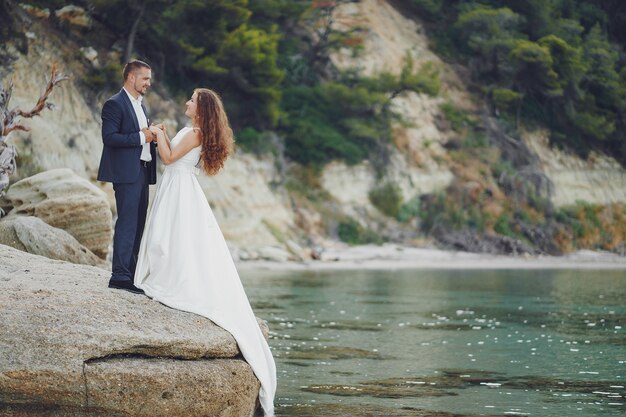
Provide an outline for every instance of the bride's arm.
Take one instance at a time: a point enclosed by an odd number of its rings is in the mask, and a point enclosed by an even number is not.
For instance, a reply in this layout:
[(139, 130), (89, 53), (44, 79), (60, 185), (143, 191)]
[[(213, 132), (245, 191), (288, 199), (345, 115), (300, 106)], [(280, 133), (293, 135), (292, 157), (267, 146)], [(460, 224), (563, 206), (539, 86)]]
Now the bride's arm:
[(176, 147), (172, 148), (170, 139), (163, 130), (157, 129), (157, 147), (160, 158), (164, 164), (168, 165), (176, 161), (185, 155), (192, 149), (200, 145), (200, 134), (194, 130), (190, 130), (181, 140)]

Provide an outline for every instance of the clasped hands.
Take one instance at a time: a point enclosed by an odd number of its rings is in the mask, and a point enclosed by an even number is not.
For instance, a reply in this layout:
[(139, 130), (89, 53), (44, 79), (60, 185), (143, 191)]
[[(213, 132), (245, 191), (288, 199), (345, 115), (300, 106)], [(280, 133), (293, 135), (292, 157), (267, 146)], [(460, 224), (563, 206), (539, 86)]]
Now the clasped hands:
[(158, 124), (153, 124), (147, 128), (143, 128), (142, 131), (144, 132), (146, 143), (155, 142), (155, 144), (159, 140), (163, 138), (165, 134), (165, 126), (162, 122)]

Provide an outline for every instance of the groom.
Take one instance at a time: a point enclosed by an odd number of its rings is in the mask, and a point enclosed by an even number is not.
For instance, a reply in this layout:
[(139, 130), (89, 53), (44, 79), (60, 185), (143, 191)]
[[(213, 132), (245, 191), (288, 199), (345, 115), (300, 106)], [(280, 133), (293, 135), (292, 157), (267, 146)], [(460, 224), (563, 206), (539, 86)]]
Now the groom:
[(124, 82), (122, 90), (107, 100), (102, 109), (102, 137), (104, 145), (97, 180), (113, 183), (118, 217), (115, 226), (113, 244), (112, 273), (109, 283), (109, 287), (141, 294), (142, 290), (134, 286), (133, 281), (138, 252), (146, 218), (148, 203), (148, 184), (156, 184), (156, 158), (155, 135), (148, 129), (149, 121), (142, 99), (151, 84), (151, 68), (147, 63), (136, 60), (126, 64), (123, 71)]

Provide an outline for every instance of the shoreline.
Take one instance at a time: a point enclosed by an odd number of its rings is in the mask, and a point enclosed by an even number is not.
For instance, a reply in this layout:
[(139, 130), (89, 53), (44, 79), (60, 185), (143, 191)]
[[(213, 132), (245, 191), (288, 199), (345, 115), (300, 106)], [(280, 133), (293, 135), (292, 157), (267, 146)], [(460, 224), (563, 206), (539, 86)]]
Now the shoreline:
[(380, 246), (368, 245), (327, 249), (323, 252), (320, 260), (292, 261), (254, 260), (241, 260), (236, 262), (237, 268), (243, 271), (261, 270), (272, 271), (321, 271), (344, 270), (387, 270), (410, 269), (537, 269), (581, 269), (626, 270), (626, 257), (607, 252), (583, 250), (562, 256), (539, 255), (535, 256), (527, 255), (516, 256), (450, 251), (437, 249), (408, 247), (399, 245), (387, 244)]

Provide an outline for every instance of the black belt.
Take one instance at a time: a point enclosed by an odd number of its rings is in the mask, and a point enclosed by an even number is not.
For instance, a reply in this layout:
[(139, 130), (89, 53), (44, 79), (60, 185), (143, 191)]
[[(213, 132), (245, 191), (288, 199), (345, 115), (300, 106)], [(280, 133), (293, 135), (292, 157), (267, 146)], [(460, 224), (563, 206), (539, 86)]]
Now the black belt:
[(140, 161), (141, 166), (145, 167), (149, 167), (151, 165), (151, 161), (147, 161), (141, 160)]

